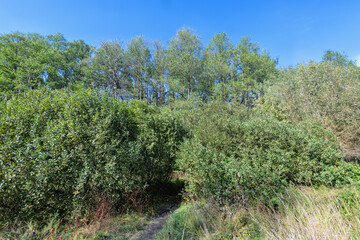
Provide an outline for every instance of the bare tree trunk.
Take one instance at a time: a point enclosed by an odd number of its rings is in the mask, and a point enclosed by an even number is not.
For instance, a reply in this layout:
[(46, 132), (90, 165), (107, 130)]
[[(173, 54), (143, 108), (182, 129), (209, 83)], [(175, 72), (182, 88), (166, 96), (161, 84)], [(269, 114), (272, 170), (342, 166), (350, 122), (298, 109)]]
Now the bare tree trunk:
[(188, 81), (188, 99), (190, 99), (190, 87), (191, 89), (190, 85), (190, 81)]

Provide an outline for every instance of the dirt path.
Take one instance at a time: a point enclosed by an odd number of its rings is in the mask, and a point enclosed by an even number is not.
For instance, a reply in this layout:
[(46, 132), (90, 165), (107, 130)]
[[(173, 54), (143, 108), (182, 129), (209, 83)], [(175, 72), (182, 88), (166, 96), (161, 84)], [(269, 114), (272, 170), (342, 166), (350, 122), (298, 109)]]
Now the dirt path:
[(176, 210), (179, 206), (179, 203), (167, 203), (162, 206), (161, 207), (159, 212), (150, 222), (150, 223), (145, 226), (143, 230), (137, 233), (129, 239), (134, 240), (153, 240), (156, 235), (164, 226), (171, 213)]

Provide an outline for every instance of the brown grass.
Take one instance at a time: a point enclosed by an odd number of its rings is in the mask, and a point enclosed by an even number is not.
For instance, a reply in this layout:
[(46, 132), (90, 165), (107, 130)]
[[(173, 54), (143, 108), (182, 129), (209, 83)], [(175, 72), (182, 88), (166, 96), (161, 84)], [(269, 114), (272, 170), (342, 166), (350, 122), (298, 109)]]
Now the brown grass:
[(345, 239), (360, 239), (360, 216), (356, 214), (349, 214), (352, 216), (347, 218), (346, 213), (352, 213), (354, 209), (358, 209), (360, 203), (357, 201), (356, 206), (351, 206), (341, 205), (341, 202), (335, 200), (338, 195), (340, 190), (332, 189), (327, 189), (316, 190), (312, 188), (304, 187), (298, 189), (288, 191), (287, 196), (288, 200), (281, 201), (280, 206), (280, 212), (267, 208), (260, 210), (251, 210), (252, 218), (259, 226), (267, 239)]

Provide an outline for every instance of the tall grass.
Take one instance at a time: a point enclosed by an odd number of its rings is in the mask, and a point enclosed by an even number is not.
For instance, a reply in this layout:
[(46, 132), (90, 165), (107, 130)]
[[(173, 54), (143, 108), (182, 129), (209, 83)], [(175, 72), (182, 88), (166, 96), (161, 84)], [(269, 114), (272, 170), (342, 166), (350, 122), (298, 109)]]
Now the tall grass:
[(317, 189), (306, 187), (288, 190), (284, 199), (280, 201), (278, 212), (268, 208), (261, 209), (261, 207), (251, 210), (251, 215), (254, 222), (256, 222), (267, 239), (360, 239), (360, 215), (357, 214), (360, 207), (359, 197), (358, 194), (355, 195), (356, 201), (352, 201), (350, 205), (347, 199), (340, 198), (342, 192), (349, 190), (329, 189), (330, 188)]
[(246, 208), (234, 206), (220, 206), (215, 202), (207, 200), (188, 203), (184, 205), (171, 215), (167, 223), (157, 236), (157, 239), (257, 239), (275, 239), (279, 240), (286, 239), (292, 239), (296, 240), (307, 239), (360, 239), (360, 191), (354, 187), (350, 187), (342, 189), (328, 188), (299, 187), (297, 188), (290, 188), (279, 198), (278, 205), (272, 208), (260, 203), (254, 203)]

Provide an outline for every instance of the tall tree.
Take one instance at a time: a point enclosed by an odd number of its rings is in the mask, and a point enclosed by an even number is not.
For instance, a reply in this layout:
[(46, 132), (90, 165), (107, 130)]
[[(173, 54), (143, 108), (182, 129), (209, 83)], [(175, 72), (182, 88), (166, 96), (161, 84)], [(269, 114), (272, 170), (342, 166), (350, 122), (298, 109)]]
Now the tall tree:
[(82, 73), (81, 62), (91, 54), (92, 48), (82, 41), (69, 42), (60, 34), (44, 36), (34, 33), (25, 34), (21, 33), (11, 33), (11, 34), (0, 35), (0, 87), (2, 90), (6, 89), (9, 91), (20, 91), (31, 88), (47, 85), (50, 89), (67, 87), (81, 80)]
[(141, 99), (145, 100), (145, 99), (149, 98), (149, 83), (150, 75), (149, 71), (150, 69), (150, 65), (151, 55), (149, 47), (147, 43), (142, 36), (140, 36), (131, 40), (127, 45), (126, 58), (126, 62), (128, 66), (129, 74), (128, 76), (129, 78), (128, 82), (131, 82), (133, 85), (133, 92), (134, 98)]
[(46, 38), (48, 44), (50, 48), (50, 52), (47, 56), (48, 69), (47, 70), (47, 85), (52, 88), (60, 88), (67, 87), (71, 85), (75, 85), (80, 83), (83, 81), (84, 73), (82, 68), (82, 64), (84, 60), (90, 57), (93, 51), (92, 47), (81, 40), (77, 41), (69, 42), (65, 39), (63, 35), (59, 34), (49, 35)]
[(278, 61), (277, 59), (272, 59), (267, 51), (260, 51), (260, 48), (257, 43), (252, 43), (248, 37), (243, 37), (237, 47), (234, 51), (234, 64), (236, 72), (238, 76), (233, 83), (234, 84), (232, 89), (234, 90), (233, 95), (234, 100), (239, 101), (247, 105), (247, 106), (251, 106), (253, 102), (253, 99), (258, 98), (262, 91), (262, 83), (274, 73), (276, 72), (276, 65)]
[(130, 85), (132, 84), (128, 82), (127, 72), (128, 72), (125, 59), (124, 49), (121, 42), (116, 40), (114, 41), (110, 41), (102, 42), (100, 47), (97, 50), (94, 56), (90, 61), (90, 64), (87, 69), (87, 79), (91, 80), (93, 86), (100, 88), (106, 88), (110, 90), (115, 98), (119, 98), (124, 99), (128, 98), (131, 92)]
[(228, 37), (225, 33), (218, 33), (211, 39), (204, 53), (204, 77), (201, 85), (201, 89), (204, 94), (212, 89), (215, 90), (215, 94), (218, 94), (225, 102), (228, 98), (228, 85), (230, 82), (233, 71), (232, 56), (233, 46)]
[(156, 41), (152, 44), (154, 45), (154, 49), (152, 57), (151, 73), (152, 83), (151, 81), (152, 86), (153, 94), (152, 92), (154, 102), (158, 105), (165, 104), (166, 100), (166, 87), (167, 89), (166, 83), (168, 79), (167, 78), (167, 65), (166, 56), (167, 52), (165, 47), (161, 45), (161, 43), (157, 41)]
[(324, 53), (322, 61), (325, 62), (329, 61), (335, 63), (336, 65), (343, 66), (356, 66), (355, 62), (351, 60), (349, 60), (347, 55), (343, 54), (340, 53), (335, 51), (328, 50)]
[(66, 64), (63, 67), (63, 75), (69, 85), (75, 85), (79, 84), (82, 85), (84, 80), (85, 74), (83, 70), (84, 61), (90, 57), (94, 51), (93, 47), (87, 44), (82, 40), (77, 40), (79, 41), (67, 42), (65, 52), (62, 54)]
[(184, 27), (178, 31), (175, 37), (170, 40), (168, 52), (168, 63), (170, 74), (170, 85), (173, 91), (175, 90), (182, 98), (190, 97), (190, 93), (197, 90), (198, 79), (202, 69), (201, 62), (202, 64), (202, 43), (198, 35), (195, 34), (190, 28)]
[(46, 69), (46, 65), (44, 63), (46, 59), (45, 57), (48, 52), (48, 49), (44, 40), (40, 35), (36, 34), (27, 35), (17, 32), (0, 36), (0, 83), (2, 90), (11, 91), (21, 91), (30, 88), (35, 88), (40, 85), (44, 85), (44, 78)]

